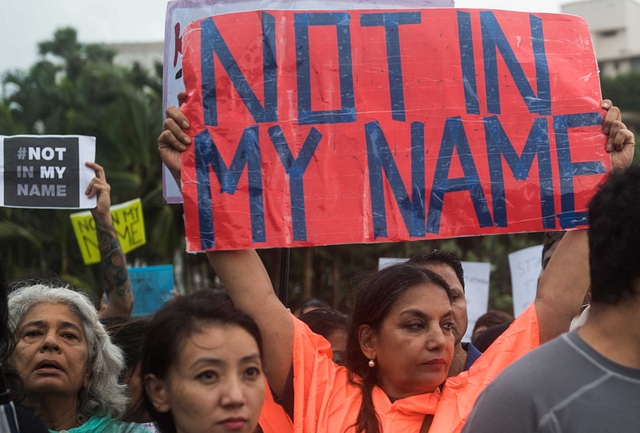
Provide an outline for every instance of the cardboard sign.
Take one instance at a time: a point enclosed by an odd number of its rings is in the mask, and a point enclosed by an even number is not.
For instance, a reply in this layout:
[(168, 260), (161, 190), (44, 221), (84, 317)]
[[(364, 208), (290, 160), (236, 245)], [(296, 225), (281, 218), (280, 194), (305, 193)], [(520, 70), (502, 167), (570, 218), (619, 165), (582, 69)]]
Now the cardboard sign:
[(427, 9), (419, 10), (305, 12), (261, 11), (221, 15), (197, 21), (186, 28), (182, 42), (184, 81), (189, 97), (182, 109), (190, 120), (193, 144), (183, 155), (182, 175), (188, 251), (401, 241), (572, 228), (587, 225), (586, 205), (611, 165), (601, 126), (600, 91), (597, 68), (586, 22), (575, 16), (481, 10)]
[[(465, 291), (465, 295), (467, 303), (467, 310), (468, 324), (466, 333), (461, 341), (470, 342), (474, 327), (477, 319), (488, 311), (488, 306), (490, 283), (490, 279), (491, 263), (479, 262), (471, 262), (463, 261), (461, 263), (464, 271)], [(404, 258), (378, 258), (378, 270), (408, 261), (410, 259)]]
[[(258, 10), (265, 6), (264, 0), (235, 0), (231, 2), (223, 2), (219, 0), (200, 0), (196, 2), (192, 0), (175, 0), (168, 2), (165, 23), (165, 40), (163, 70), (163, 102), (165, 111), (168, 106), (178, 106), (177, 94), (185, 89), (183, 81), (182, 52), (182, 44), (184, 32), (189, 23), (210, 16), (235, 12)], [(454, 0), (370, 0), (365, 3), (354, 2), (350, 0), (328, 0), (320, 2), (313, 0), (269, 0), (269, 7), (291, 10), (311, 10), (399, 8), (454, 7)], [(179, 188), (168, 169), (163, 164), (163, 197), (166, 203), (182, 203), (183, 199)]]
[(95, 138), (84, 136), (20, 135), (18, 136), (0, 136), (0, 206), (31, 208), (95, 208), (95, 198), (89, 200), (84, 192), (95, 175), (94, 171), (85, 166), (85, 162), (95, 160)]
[(156, 266), (133, 268), (129, 268), (129, 275), (134, 301), (134, 305), (132, 313), (133, 317), (149, 316), (159, 309), (163, 304), (174, 297), (171, 293), (174, 286), (173, 265), (162, 265)]
[(514, 313), (514, 317), (518, 317), (535, 299), (538, 283), (538, 279), (541, 269), (541, 258), (543, 245), (540, 245), (531, 247), (512, 253), (508, 256), (511, 274), (513, 301)]
[[(125, 254), (136, 248), (140, 247), (146, 243), (146, 238), (142, 206), (140, 199), (136, 199), (111, 207), (111, 214), (115, 230), (122, 249)], [(71, 220), (85, 264), (87, 265), (100, 262), (100, 256), (96, 228), (94, 219), (90, 211), (86, 211), (70, 215)]]

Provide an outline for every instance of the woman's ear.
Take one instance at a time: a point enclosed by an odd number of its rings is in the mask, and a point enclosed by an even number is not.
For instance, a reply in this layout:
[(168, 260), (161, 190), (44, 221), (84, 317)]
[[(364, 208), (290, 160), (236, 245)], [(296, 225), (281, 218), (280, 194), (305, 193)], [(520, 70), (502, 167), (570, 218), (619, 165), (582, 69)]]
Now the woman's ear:
[(361, 325), (358, 329), (358, 337), (360, 348), (365, 357), (371, 360), (376, 360), (376, 355), (377, 341), (375, 333), (372, 328), (368, 325)]
[(85, 375), (85, 377), (83, 381), (83, 385), (82, 388), (85, 389), (88, 387), (92, 376), (91, 370), (88, 370)]
[(88, 387), (91, 380), (92, 374), (92, 367), (91, 362), (89, 359), (87, 362), (85, 376), (83, 380), (82, 389), (86, 389)]
[(144, 379), (145, 390), (151, 402), (156, 410), (162, 413), (170, 411), (170, 403), (168, 397), (167, 387), (164, 381), (151, 374), (147, 374)]

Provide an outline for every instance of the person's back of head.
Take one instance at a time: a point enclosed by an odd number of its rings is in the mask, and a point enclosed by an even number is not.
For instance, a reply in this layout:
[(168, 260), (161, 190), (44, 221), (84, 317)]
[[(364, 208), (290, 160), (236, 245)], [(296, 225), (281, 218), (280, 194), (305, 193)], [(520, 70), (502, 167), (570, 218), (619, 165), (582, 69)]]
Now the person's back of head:
[(349, 322), (348, 316), (334, 309), (320, 309), (310, 311), (301, 316), (300, 319), (302, 322), (306, 323), (313, 332), (327, 338), (336, 331), (347, 329)]
[(301, 302), (294, 308), (293, 312), (296, 317), (300, 317), (308, 312), (320, 309), (331, 309), (331, 307), (326, 301), (316, 298), (310, 298)]
[(502, 311), (496, 310), (490, 310), (483, 315), (478, 318), (474, 326), (472, 334), (472, 341), (475, 346), (475, 340), (481, 333), (489, 328), (506, 323), (510, 323), (514, 321), (514, 317), (510, 314)]
[(591, 201), (589, 207), (589, 254), (591, 285), (591, 303), (616, 305), (630, 297), (638, 295), (636, 287), (640, 273), (640, 166), (634, 165), (623, 171), (612, 173), (606, 183), (602, 185)]
[(302, 322), (306, 323), (313, 332), (322, 336), (331, 343), (333, 354), (333, 360), (339, 365), (343, 365), (346, 348), (346, 341), (349, 322), (349, 317), (339, 311), (332, 309), (318, 309), (307, 312), (299, 318)]

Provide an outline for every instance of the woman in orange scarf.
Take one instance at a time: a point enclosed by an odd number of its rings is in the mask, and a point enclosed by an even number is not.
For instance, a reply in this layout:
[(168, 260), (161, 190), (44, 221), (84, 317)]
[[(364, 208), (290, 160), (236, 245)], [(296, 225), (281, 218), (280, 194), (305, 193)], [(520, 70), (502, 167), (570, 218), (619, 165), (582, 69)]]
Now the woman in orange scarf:
[[(253, 250), (206, 253), (237, 308), (252, 316), (264, 337), (264, 370), (273, 391), (292, 407), (293, 431), (297, 433), (412, 433), (432, 431), (438, 433), (460, 432), (479, 393), (509, 364), (533, 348), (567, 330), (574, 313), (580, 305), (588, 284), (586, 231), (575, 231), (567, 234), (557, 249), (540, 282), (536, 300), (467, 372), (446, 380), (453, 353), (454, 338), (451, 331), (455, 325), (449, 288), (439, 275), (407, 264), (378, 272), (362, 286), (357, 298), (348, 339), (346, 368), (333, 364), (329, 344), (288, 313), (275, 294), (261, 260)], [(185, 117), (174, 107), (170, 106), (164, 132), (159, 139), (159, 149), (163, 160), (179, 182), (180, 166), (179, 154), (188, 140), (178, 125), (188, 125)], [(619, 110), (608, 110), (603, 127), (609, 132), (613, 166), (629, 165), (633, 154), (633, 145), (621, 131), (626, 129), (619, 119)], [(604, 101), (603, 108), (611, 107), (610, 101)], [(269, 419), (269, 413), (263, 410), (262, 417)]]
[[(265, 338), (265, 369), (272, 390), (286, 402), (293, 402), (293, 431), (298, 433), (317, 432), (415, 433), (420, 432), (452, 432), (460, 430), (479, 392), (511, 362), (539, 344), (538, 319), (533, 306), (518, 318), (510, 329), (466, 373), (446, 380), (454, 349), (453, 327), (454, 323), (449, 287), (440, 276), (429, 270), (409, 265), (398, 265), (378, 272), (362, 285), (356, 300), (347, 342), (346, 368), (333, 364), (330, 346), (325, 339), (313, 333), (301, 322), (285, 311), (271, 288), (259, 289), (269, 280), (255, 251), (247, 250), (219, 253), (208, 253), (209, 258), (236, 305), (246, 306), (252, 298), (250, 313), (270, 337)], [(262, 418), (268, 420), (271, 414), (263, 412)]]

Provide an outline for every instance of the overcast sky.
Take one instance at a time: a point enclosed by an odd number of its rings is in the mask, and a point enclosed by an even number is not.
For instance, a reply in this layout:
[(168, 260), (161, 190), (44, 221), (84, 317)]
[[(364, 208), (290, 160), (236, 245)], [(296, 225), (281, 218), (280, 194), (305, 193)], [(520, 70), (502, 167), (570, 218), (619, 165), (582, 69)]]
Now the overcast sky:
[[(2, 13), (0, 13), (0, 73), (10, 69), (26, 69), (37, 60), (37, 42), (50, 39), (57, 28), (71, 26), (77, 28), (81, 42), (126, 42), (161, 41), (164, 37), (164, 22), (167, 0), (2, 0)], [(569, 0), (456, 0), (456, 6), (463, 8), (485, 8), (542, 12), (559, 12), (561, 3), (572, 2)]]

